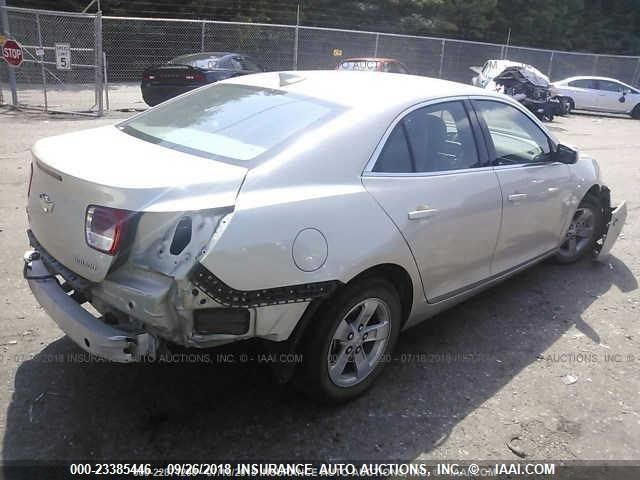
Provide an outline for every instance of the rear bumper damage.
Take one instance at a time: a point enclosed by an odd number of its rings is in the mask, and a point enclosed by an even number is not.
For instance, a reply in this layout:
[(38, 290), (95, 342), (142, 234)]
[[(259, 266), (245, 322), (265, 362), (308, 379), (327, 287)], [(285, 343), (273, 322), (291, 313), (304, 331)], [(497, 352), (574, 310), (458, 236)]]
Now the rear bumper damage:
[[(25, 253), (24, 275), (35, 297), (49, 315), (70, 338), (86, 351), (115, 362), (132, 362), (155, 357), (167, 342), (193, 348), (207, 348), (256, 337), (271, 342), (288, 341), (311, 301), (331, 294), (340, 282), (325, 282), (254, 291), (233, 290), (198, 263), (180, 279), (147, 268), (143, 269), (130, 262), (125, 262), (101, 282), (93, 283), (73, 272), (52, 257), (31, 232), (27, 231), (32, 249)], [(87, 301), (94, 309), (85, 309)]]
[(67, 294), (58, 281), (54, 274), (47, 266), (37, 251), (33, 250), (25, 254), (24, 276), (35, 297), (46, 312), (71, 339), (87, 352), (111, 361), (123, 363), (138, 361), (147, 357), (154, 357), (158, 349), (158, 340), (148, 332), (132, 332), (119, 329), (105, 323), (88, 312), (71, 296)]

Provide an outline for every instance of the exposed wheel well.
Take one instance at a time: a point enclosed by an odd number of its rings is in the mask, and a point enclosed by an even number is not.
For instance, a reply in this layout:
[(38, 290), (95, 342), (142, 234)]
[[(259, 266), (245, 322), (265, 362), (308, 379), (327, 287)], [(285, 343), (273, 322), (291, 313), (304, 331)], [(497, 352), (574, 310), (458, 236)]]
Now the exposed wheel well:
[(595, 184), (584, 194), (583, 199), (589, 196), (597, 200), (601, 206), (604, 217), (605, 224), (609, 224), (608, 223), (611, 217), (611, 206), (610, 191), (608, 187), (601, 185)]
[(600, 195), (601, 191), (600, 186), (596, 184), (591, 187), (586, 193), (583, 198), (587, 196), (592, 196), (599, 200), (600, 200)]
[(409, 274), (404, 268), (396, 264), (387, 263), (378, 265), (370, 268), (362, 272), (348, 282), (350, 284), (367, 277), (380, 277), (389, 280), (397, 290), (399, 295), (402, 307), (402, 324), (404, 324), (408, 318), (413, 304), (413, 283)]

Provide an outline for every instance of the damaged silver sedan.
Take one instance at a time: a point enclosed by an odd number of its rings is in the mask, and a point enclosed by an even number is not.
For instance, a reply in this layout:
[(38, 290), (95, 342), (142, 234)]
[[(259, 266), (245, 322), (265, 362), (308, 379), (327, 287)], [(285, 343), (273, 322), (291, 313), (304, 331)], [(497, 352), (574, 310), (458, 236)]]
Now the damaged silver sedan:
[(84, 350), (119, 363), (154, 357), (167, 343), (200, 349), (257, 337), (272, 351), (302, 353), (302, 364), (293, 372), (310, 395), (326, 401), (343, 401), (363, 393), (378, 376), (401, 331), (546, 258), (569, 263), (589, 255), (606, 256), (616, 239), (627, 215), (624, 203), (614, 210), (595, 161), (557, 142), (532, 114), (507, 97), (457, 83), (404, 75), (333, 71), (258, 74), (224, 81), (178, 97), (119, 124), (40, 140), (34, 145), (28, 199), (30, 249), (25, 255), (25, 276), (37, 300), (64, 332)]

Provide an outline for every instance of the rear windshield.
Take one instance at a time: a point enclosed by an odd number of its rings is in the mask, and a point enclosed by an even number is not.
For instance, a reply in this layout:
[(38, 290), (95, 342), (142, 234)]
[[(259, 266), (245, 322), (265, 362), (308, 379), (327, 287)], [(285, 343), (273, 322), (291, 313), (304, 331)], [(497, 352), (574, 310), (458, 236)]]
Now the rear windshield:
[(208, 157), (244, 161), (251, 160), (275, 148), (290, 138), (311, 127), (319, 126), (335, 116), (342, 107), (316, 99), (279, 90), (233, 84), (219, 84), (199, 89), (185, 96), (166, 102), (118, 125), (124, 132), (145, 140), (182, 151)]
[(370, 60), (359, 60), (357, 61), (346, 61), (341, 63), (339, 69), (342, 70), (347, 70), (370, 71), (377, 71), (379, 68), (379, 62)]
[(177, 57), (173, 59), (168, 62), (170, 64), (184, 65), (188, 65), (194, 67), (209, 69), (217, 68), (221, 63), (223, 56), (208, 54), (203, 55), (188, 55)]

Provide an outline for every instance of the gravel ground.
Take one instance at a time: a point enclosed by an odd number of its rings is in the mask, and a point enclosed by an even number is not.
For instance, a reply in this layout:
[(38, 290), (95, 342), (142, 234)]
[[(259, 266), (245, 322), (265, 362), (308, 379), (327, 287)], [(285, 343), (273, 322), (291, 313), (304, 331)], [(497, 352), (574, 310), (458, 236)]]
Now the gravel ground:
[(116, 117), (95, 119), (0, 113), (0, 280), (2, 304), (0, 310), (0, 429), (3, 459), (139, 459), (144, 458), (368, 460), (403, 459), (518, 459), (507, 443), (530, 459), (640, 460), (640, 298), (637, 279), (640, 273), (640, 162), (640, 122), (621, 117), (574, 115), (554, 121), (550, 126), (564, 142), (577, 145), (598, 159), (615, 201), (627, 199), (630, 213), (622, 236), (605, 265), (587, 261), (567, 267), (544, 263), (401, 335), (396, 355), (373, 389), (362, 398), (339, 408), (319, 407), (288, 387), (275, 384), (265, 364), (241, 363), (210, 365), (117, 365), (66, 361), (69, 355), (80, 353), (37, 305), (22, 278), (22, 255), (26, 247), (25, 188), (30, 146), (40, 137), (111, 123)]

